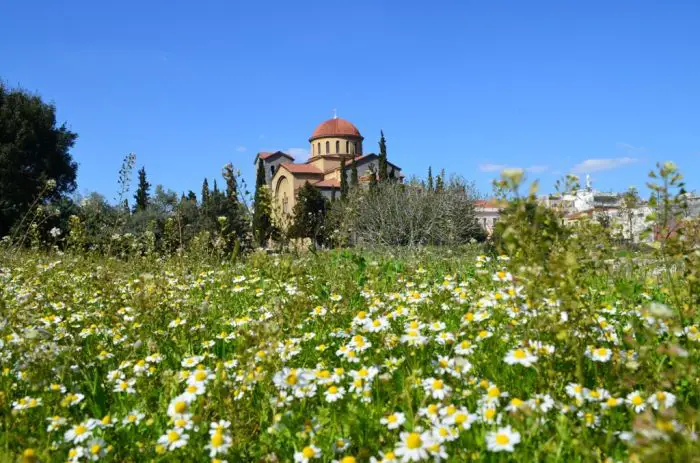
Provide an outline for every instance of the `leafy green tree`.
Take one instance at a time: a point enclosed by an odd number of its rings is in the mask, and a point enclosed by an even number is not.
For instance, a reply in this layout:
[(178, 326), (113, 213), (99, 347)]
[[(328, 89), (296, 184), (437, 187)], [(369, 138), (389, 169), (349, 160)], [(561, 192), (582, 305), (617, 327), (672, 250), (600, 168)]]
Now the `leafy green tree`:
[(340, 183), (340, 196), (341, 200), (345, 200), (347, 196), (348, 190), (348, 185), (346, 168), (345, 157), (341, 158), (340, 172), (341, 176)]
[(378, 170), (378, 176), (380, 182), (388, 180), (389, 177), (388, 172), (388, 163), (386, 147), (386, 142), (385, 137), (382, 130), (381, 133), (381, 137), (379, 143), (379, 154), (378, 159), (379, 163)]
[(272, 199), (268, 187), (266, 183), (264, 165), (259, 161), (256, 178), (256, 187), (254, 201), (253, 226), (253, 230), (255, 242), (258, 246), (264, 246), (270, 238), (273, 233), (272, 210)]
[(135, 212), (145, 211), (148, 206), (150, 198), (150, 190), (151, 184), (147, 180), (145, 169), (143, 166), (138, 172), (138, 183), (137, 190), (134, 197), (135, 200), (134, 211)]
[(353, 156), (353, 158), (351, 164), (351, 175), (350, 184), (352, 188), (354, 188), (358, 186), (359, 182), (358, 172), (357, 167), (356, 156)]
[(70, 151), (77, 138), (77, 134), (69, 130), (65, 124), (57, 125), (55, 106), (46, 103), (38, 96), (19, 89), (11, 90), (0, 81), (0, 237), (4, 236), (24, 218), (33, 206), (56, 201), (75, 190), (76, 186), (77, 163), (73, 160)]
[(290, 236), (294, 238), (310, 238), (315, 245), (322, 245), (326, 240), (326, 230), (325, 223), (328, 207), (327, 201), (318, 189), (306, 182), (297, 195), (297, 201), (294, 207), (293, 214), (293, 220), (290, 230)]

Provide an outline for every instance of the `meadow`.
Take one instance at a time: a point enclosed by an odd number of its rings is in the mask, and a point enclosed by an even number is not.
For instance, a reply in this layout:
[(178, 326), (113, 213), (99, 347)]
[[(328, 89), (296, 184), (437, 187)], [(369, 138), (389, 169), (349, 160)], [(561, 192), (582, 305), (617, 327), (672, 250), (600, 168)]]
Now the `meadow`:
[(631, 255), (585, 262), (580, 257), (533, 278), (534, 271), (476, 245), (462, 248), (372, 252), (343, 251), (274, 255), (255, 253), (237, 262), (171, 256), (124, 260), (83, 254), (35, 252), (4, 253), (0, 266), (0, 362), (0, 451), (4, 461), (292, 461), (296, 462), (521, 461), (692, 461), (700, 456), (697, 435), (699, 390), (700, 328), (694, 306), (682, 288), (683, 274), (659, 271), (660, 262)]

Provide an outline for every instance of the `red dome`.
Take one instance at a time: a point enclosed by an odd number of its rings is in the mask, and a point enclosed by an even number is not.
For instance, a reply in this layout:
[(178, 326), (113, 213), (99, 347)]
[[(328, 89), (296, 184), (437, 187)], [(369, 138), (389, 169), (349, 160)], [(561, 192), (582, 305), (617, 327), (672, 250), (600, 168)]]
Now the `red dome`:
[(310, 141), (318, 138), (339, 136), (344, 137), (353, 137), (362, 139), (363, 138), (357, 128), (349, 121), (339, 118), (334, 118), (326, 121), (317, 126), (309, 140)]

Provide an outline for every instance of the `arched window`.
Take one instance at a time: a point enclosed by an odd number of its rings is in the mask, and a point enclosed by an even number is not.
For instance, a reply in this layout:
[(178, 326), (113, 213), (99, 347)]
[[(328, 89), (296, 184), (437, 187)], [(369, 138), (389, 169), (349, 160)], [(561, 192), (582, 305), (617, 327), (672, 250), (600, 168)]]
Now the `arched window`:
[(326, 152), (325, 150), (326, 154), (329, 154), (330, 150), (330, 145), (329, 141), (326, 141), (326, 147), (325, 145)]
[(275, 167), (276, 166), (272, 165), (270, 167), (270, 173), (273, 177), (275, 171)]
[(336, 141), (336, 154), (339, 154), (340, 150), (340, 142), (338, 141)]
[(349, 141), (346, 141), (346, 150), (345, 148), (346, 154), (350, 154), (349, 145)]
[(321, 145), (319, 141), (317, 144), (317, 155), (320, 155), (321, 153)]

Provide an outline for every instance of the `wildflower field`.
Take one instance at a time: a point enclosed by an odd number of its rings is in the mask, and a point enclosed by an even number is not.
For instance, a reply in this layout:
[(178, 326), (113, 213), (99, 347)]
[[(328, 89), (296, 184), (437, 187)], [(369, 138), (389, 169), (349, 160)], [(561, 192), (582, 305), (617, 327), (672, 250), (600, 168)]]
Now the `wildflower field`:
[(333, 251), (297, 256), (253, 254), (240, 264), (170, 258), (125, 260), (29, 252), (4, 256), (0, 268), (1, 311), (0, 448), (4, 461), (373, 461), (690, 461), (698, 458), (697, 421), (700, 329), (691, 307), (677, 307), (669, 281), (647, 264), (626, 258), (578, 275), (571, 293), (564, 271), (560, 280), (521, 277), (508, 258), (481, 255), (477, 247), (450, 251), (423, 251), (401, 254)]

